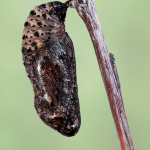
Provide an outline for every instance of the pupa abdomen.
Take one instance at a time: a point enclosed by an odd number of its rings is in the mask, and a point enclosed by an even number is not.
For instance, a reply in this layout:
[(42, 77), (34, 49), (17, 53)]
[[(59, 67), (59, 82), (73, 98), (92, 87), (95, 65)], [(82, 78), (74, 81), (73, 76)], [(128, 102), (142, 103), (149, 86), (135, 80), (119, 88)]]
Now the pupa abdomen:
[(25, 22), (24, 26), (25, 26), (22, 37), (23, 41), (22, 42), (23, 63), (25, 66), (27, 74), (32, 84), (35, 95), (34, 101), (34, 105), (39, 116), (44, 123), (66, 136), (72, 136), (76, 134), (79, 130), (81, 121), (80, 116), (80, 112), (78, 96), (78, 92), (76, 78), (76, 64), (75, 60), (73, 44), (69, 36), (65, 31), (65, 27), (64, 22), (69, 1), (65, 3), (57, 2), (52, 2), (38, 6), (33, 9)]

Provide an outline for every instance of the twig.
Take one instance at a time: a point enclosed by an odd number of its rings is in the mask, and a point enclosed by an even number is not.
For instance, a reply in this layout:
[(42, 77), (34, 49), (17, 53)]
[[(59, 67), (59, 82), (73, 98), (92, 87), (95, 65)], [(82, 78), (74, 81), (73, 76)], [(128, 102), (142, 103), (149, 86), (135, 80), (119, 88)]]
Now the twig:
[(102, 75), (103, 81), (105, 86), (111, 109), (114, 121), (118, 136), (121, 148), (121, 150), (134, 150), (134, 148), (130, 134), (127, 120), (124, 108), (121, 92), (119, 79), (115, 63), (115, 59), (113, 55), (114, 54), (109, 53), (104, 39), (99, 21), (96, 10), (94, 0), (75, 0), (71, 2), (70, 1), (70, 6), (76, 8), (77, 12), (84, 22), (88, 30), (91, 37), (97, 58), (100, 70)]

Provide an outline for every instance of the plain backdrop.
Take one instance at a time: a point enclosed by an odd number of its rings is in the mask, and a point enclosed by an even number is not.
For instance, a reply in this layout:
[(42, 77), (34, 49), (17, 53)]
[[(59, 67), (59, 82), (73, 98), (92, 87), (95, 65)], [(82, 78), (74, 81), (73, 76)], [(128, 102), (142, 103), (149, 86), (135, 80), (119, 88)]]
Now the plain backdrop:
[[(1, 0), (0, 3), (0, 149), (3, 150), (85, 150), (120, 150), (120, 146), (118, 140), (105, 89), (99, 69), (94, 50), (89, 34), (84, 24), (78, 15), (75, 9), (68, 8), (66, 19), (66, 29), (74, 44), (77, 68), (77, 76), (78, 90), (81, 113), (81, 127), (78, 133), (75, 137), (65, 137), (55, 131), (43, 123), (39, 118), (34, 108), (34, 93), (30, 82), (26, 75), (25, 68), (22, 63), (22, 54), (20, 49), (21, 45), (23, 28), (24, 23), (31, 9), (40, 4), (49, 2), (50, 1), (36, 0)], [(134, 145), (136, 150), (150, 150), (150, 61), (150, 1), (146, 0), (113, 0), (95, 0), (98, 15), (109, 52), (115, 54), (117, 68), (120, 80), (123, 99), (130, 130)], [(60, 2), (65, 2), (64, 0)]]

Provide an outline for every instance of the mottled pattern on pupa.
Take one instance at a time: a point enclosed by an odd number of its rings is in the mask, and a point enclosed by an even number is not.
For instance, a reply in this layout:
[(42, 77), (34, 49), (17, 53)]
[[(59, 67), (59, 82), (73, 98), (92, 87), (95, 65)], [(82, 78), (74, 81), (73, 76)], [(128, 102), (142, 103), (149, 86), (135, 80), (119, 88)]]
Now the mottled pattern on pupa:
[(44, 123), (66, 136), (72, 136), (76, 134), (79, 130), (81, 121), (80, 116), (80, 112), (78, 96), (78, 92), (76, 78), (76, 64), (75, 60), (73, 44), (69, 36), (65, 31), (65, 27), (64, 23), (69, 1), (65, 3), (57, 2), (52, 2), (35, 7), (30, 13), (26, 20), (24, 25), (24, 29), (22, 37), (22, 45), (21, 49), (23, 54), (23, 63), (25, 66), (27, 75), (31, 81), (35, 95), (34, 105), (39, 116)]

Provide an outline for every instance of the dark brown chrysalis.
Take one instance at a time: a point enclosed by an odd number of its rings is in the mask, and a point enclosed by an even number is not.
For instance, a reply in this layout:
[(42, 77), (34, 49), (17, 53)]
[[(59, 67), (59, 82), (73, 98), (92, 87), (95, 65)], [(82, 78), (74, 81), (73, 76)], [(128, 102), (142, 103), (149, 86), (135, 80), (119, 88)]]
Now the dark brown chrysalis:
[(79, 102), (77, 92), (78, 92), (76, 78), (76, 64), (75, 60), (73, 44), (65, 29), (64, 23), (67, 9), (69, 5), (70, 0), (65, 3), (57, 2), (57, 1), (44, 4), (38, 6), (31, 10), (30, 14), (27, 18), (24, 25), (24, 29), (22, 37), (22, 46), (21, 48), (23, 56), (23, 63), (26, 69), (27, 76), (28, 76), (32, 84), (35, 95), (34, 101), (34, 105), (37, 112), (42, 121), (52, 128), (56, 130), (60, 133), (66, 136), (72, 136), (76, 134), (79, 130), (81, 121), (80, 117), (80, 113)]

